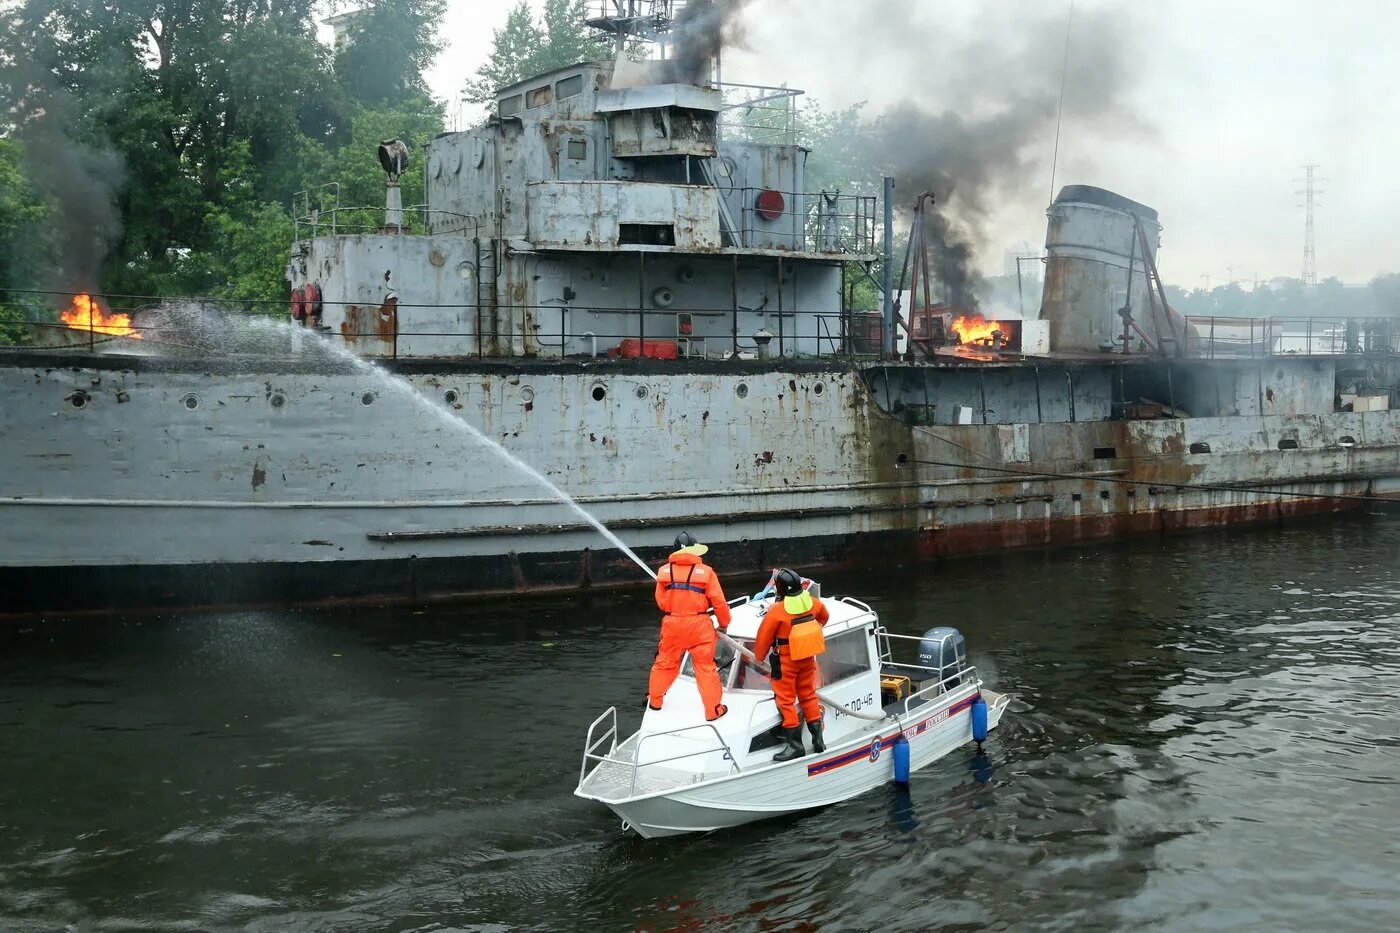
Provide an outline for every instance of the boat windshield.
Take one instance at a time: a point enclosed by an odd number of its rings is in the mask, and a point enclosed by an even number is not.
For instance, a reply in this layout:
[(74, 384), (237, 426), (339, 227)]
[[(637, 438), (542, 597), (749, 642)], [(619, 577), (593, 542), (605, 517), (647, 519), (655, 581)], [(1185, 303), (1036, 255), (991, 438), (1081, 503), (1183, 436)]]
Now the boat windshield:
[[(714, 655), (716, 668), (721, 681), (730, 689), (770, 689), (769, 679), (749, 662), (745, 661), (727, 644), (721, 641), (717, 641)], [(686, 654), (681, 670), (682, 675), (694, 678), (694, 669), (689, 654)], [(752, 639), (742, 639), (742, 644), (751, 652), (754, 646)]]
[[(715, 645), (714, 662), (722, 683), (728, 683), (730, 671), (734, 665), (737, 654), (727, 643), (717, 640)], [(682, 675), (694, 678), (694, 670), (690, 654), (686, 653), (681, 670)]]

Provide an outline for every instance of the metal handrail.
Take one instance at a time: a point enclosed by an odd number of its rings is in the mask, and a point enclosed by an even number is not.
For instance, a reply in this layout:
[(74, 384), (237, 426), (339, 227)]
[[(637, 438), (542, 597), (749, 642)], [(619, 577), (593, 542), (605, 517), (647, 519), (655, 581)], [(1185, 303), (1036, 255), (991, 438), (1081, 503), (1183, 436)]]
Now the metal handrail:
[(960, 671), (943, 679), (937, 683), (925, 686), (911, 693), (904, 701), (904, 717), (912, 715), (911, 703), (917, 699), (951, 692), (945, 685), (950, 681), (956, 678), (971, 678), (967, 681), (957, 686), (971, 686), (980, 690), (981, 684), (981, 679), (975, 667), (969, 666)]
[[(628, 795), (635, 795), (637, 775), (642, 767), (667, 763), (701, 755), (711, 754), (722, 749), (730, 764), (732, 773), (742, 772), (733, 753), (713, 723), (696, 724), (662, 732), (650, 733), (640, 736), (636, 747), (634, 760), (631, 764), (632, 770), (632, 778)], [(708, 747), (703, 749), (652, 761), (641, 762), (641, 751), (646, 739), (679, 734), (698, 729), (707, 729), (714, 734), (719, 747)]]
[[(590, 726), (586, 738), (584, 755), (581, 761), (579, 783), (580, 787), (588, 774), (587, 766), (588, 761), (592, 758), (600, 762), (606, 760), (616, 751), (618, 727), (617, 723), (616, 706), (606, 709)], [(595, 741), (593, 737), (594, 731), (603, 721), (611, 716), (611, 725), (604, 735)], [(609, 737), (612, 741), (607, 755), (602, 756), (596, 755), (596, 748)]]

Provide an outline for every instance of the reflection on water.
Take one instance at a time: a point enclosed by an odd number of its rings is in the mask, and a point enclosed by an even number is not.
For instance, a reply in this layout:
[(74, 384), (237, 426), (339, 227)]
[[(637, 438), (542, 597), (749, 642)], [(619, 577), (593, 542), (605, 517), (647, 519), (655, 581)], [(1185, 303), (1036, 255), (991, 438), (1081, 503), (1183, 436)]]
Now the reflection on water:
[(836, 807), (710, 836), (648, 842), (621, 833), (612, 815), (572, 797), (584, 728), (604, 706), (619, 703), (635, 725), (655, 642), (649, 587), (607, 599), (412, 608), (230, 613), (33, 623), (0, 631), (0, 928), (331, 930), (530, 929), (978, 929), (988, 927), (1393, 928), (1400, 922), (1397, 864), (1400, 690), (1400, 521), (1366, 516), (1274, 529), (1020, 555), (824, 580), (825, 589), (867, 597), (893, 630), (914, 634), (939, 623), (960, 626), (988, 683), (1017, 697), (981, 756), (972, 745), (915, 775), (909, 788), (887, 787)]

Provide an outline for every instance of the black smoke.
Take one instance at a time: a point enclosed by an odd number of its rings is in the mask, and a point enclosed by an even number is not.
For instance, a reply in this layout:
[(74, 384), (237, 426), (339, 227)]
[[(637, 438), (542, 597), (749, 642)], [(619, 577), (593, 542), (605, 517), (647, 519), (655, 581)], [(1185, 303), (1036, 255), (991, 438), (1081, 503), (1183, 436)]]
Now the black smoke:
[(664, 67), (665, 83), (705, 84), (709, 81), (711, 61), (727, 46), (734, 47), (742, 44), (742, 30), (741, 15), (750, 0), (690, 0), (681, 10), (672, 25), (669, 55)]
[(995, 214), (1011, 203), (1049, 203), (1050, 173), (1064, 76), (1063, 132), (1056, 189), (1065, 183), (1065, 152), (1076, 144), (1082, 165), (1085, 138), (1106, 133), (1135, 134), (1147, 128), (1126, 99), (1135, 86), (1132, 64), (1133, 32), (1127, 15), (1120, 9), (1077, 10), (1073, 17), (1067, 66), (1065, 54), (1066, 10), (978, 15), (972, 32), (931, 36), (927, 22), (912, 21), (908, 3), (875, 3), (890, 20), (881, 32), (891, 51), (901, 52), (915, 63), (909, 75), (909, 88), (925, 88), (927, 93), (909, 94), (875, 120), (864, 140), (865, 157), (879, 172), (896, 178), (900, 206), (909, 210), (920, 192), (932, 192), (935, 201), (924, 222), (932, 273), (942, 281), (951, 302), (965, 306), (975, 303), (981, 280), (975, 258), (989, 246), (988, 227)]
[(34, 238), (54, 241), (56, 257), (44, 276), (45, 286), (62, 291), (95, 291), (98, 287), (103, 261), (123, 230), (117, 197), (126, 177), (124, 161), (89, 119), (85, 121), (71, 92), (58, 79), (60, 64), (43, 59), (55, 53), (55, 45), (41, 36), (45, 25), (17, 18), (8, 25), (30, 27), (31, 34), (22, 39), (11, 35), (5, 78), (7, 103), (14, 137), (22, 147), (24, 171), (48, 207), (45, 231)]

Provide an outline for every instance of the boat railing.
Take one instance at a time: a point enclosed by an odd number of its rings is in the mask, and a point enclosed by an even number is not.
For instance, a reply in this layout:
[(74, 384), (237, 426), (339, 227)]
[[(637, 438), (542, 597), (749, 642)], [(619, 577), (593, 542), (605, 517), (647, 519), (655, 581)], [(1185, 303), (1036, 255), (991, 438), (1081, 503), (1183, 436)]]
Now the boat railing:
[(915, 703), (946, 694), (959, 687), (980, 684), (980, 677), (975, 667), (967, 666), (937, 682), (928, 684), (912, 692), (903, 700), (903, 715), (907, 717), (913, 713)]
[[(713, 723), (706, 722), (664, 731), (644, 734), (639, 737), (632, 762), (618, 762), (622, 764), (630, 764), (632, 773), (629, 795), (635, 795), (638, 772), (645, 767), (660, 765), (722, 751), (725, 759), (729, 762), (731, 773), (739, 773), (741, 769), (732, 751)], [(648, 739), (655, 739), (669, 736), (675, 736), (696, 731), (708, 731), (714, 735), (716, 744), (664, 758), (647, 761), (642, 761), (642, 750)]]
[(866, 603), (851, 596), (839, 596), (838, 600), (853, 606), (861, 610), (866, 613), (874, 615), (874, 610)]
[[(593, 721), (589, 728), (586, 739), (585, 750), (581, 764), (579, 782), (581, 786), (589, 771), (589, 761), (593, 760), (596, 764), (608, 759), (616, 750), (618, 729), (616, 707), (610, 707)], [(594, 733), (605, 720), (609, 721), (607, 730), (595, 740)], [(600, 755), (596, 752), (601, 745), (610, 740), (608, 752)]]
[[(929, 689), (942, 687), (950, 681), (969, 675), (976, 679), (976, 669), (969, 665), (963, 665), (959, 670), (946, 677), (941, 677), (944, 668), (923, 664), (898, 661), (894, 660), (893, 642), (902, 642), (916, 645), (923, 641), (923, 635), (915, 636), (892, 633), (879, 625), (876, 629), (881, 665), (896, 668), (916, 671), (926, 675), (941, 675), (938, 683), (911, 694), (913, 696), (925, 693)], [(943, 692), (940, 688), (932, 692)]]

